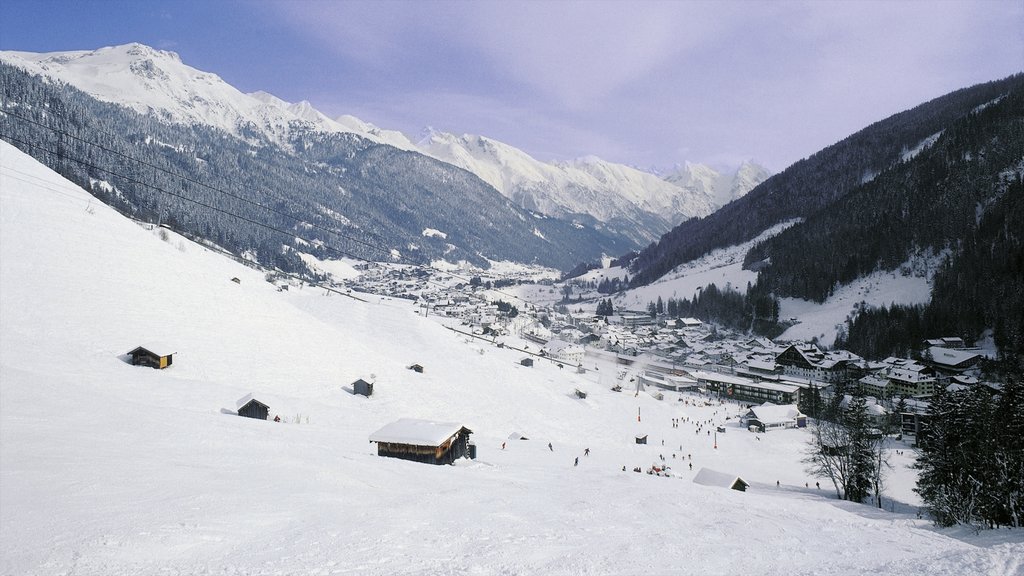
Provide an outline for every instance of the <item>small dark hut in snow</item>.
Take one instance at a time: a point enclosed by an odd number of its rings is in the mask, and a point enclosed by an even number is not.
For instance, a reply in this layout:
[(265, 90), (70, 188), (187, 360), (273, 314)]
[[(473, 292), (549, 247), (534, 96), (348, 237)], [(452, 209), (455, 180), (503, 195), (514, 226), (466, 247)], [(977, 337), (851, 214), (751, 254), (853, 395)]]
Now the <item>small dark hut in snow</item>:
[(424, 368), (422, 365), (418, 364), (414, 364), (408, 367), (408, 368), (413, 371), (418, 373), (422, 373), (424, 372)]
[(239, 399), (236, 404), (238, 416), (264, 420), (268, 419), (269, 407), (265, 404), (254, 399), (251, 393)]
[(150, 343), (144, 346), (140, 346), (127, 353), (131, 357), (130, 364), (138, 366), (146, 366), (158, 369), (166, 368), (172, 364), (174, 353), (170, 347), (163, 344)]
[(535, 364), (533, 358), (527, 357), (525, 357), (520, 360), (520, 363), (522, 366), (531, 367)]
[(370, 435), (369, 442), (378, 444), (378, 455), (433, 464), (450, 464), (459, 458), (473, 456), (469, 436), (473, 432), (458, 423), (445, 423), (414, 419), (401, 419), (387, 425)]
[(635, 440), (636, 444), (647, 444), (647, 440), (648, 436), (646, 435), (636, 435)]
[(366, 396), (367, 398), (373, 394), (373, 383), (367, 382), (363, 379), (359, 379), (352, 383), (353, 394)]
[(705, 468), (702, 468), (694, 478), (693, 482), (701, 485), (728, 488), (739, 491), (745, 492), (749, 485), (749, 483), (734, 475)]

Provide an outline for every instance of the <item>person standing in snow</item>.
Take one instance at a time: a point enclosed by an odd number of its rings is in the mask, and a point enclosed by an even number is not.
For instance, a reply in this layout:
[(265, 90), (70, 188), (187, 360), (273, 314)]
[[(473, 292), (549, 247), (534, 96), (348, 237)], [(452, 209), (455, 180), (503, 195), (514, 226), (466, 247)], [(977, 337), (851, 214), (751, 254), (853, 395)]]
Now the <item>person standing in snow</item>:
[(549, 450), (553, 452), (553, 447), (551, 443), (549, 442), (548, 444)]
[(578, 466), (578, 462), (579, 458), (577, 456), (574, 461), (574, 467), (577, 466)]
[(589, 456), (590, 450), (588, 446), (585, 450), (584, 454), (585, 456)]

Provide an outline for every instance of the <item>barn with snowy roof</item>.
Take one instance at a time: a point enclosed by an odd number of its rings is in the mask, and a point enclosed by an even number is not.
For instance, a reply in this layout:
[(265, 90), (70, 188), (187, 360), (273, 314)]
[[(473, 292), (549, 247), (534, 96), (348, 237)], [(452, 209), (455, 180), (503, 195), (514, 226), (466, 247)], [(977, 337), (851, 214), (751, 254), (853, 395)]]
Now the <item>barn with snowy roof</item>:
[(433, 464), (452, 464), (458, 458), (475, 457), (468, 437), (473, 432), (461, 424), (404, 418), (386, 425), (369, 436), (370, 443), (377, 443), (378, 455)]
[(269, 413), (269, 406), (255, 399), (252, 394), (248, 394), (238, 400), (236, 403), (237, 414), (240, 416), (263, 420), (267, 420)]
[(733, 474), (718, 471), (707, 468), (702, 468), (694, 478), (693, 482), (697, 484), (708, 486), (726, 488), (743, 492), (749, 487), (749, 483), (745, 481), (741, 478)]

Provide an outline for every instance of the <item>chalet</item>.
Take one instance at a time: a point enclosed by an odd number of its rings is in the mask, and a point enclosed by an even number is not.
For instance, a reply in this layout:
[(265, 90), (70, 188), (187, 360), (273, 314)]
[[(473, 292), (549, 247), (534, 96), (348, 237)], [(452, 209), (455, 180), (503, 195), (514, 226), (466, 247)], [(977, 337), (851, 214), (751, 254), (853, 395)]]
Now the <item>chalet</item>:
[(781, 366), (784, 374), (820, 380), (826, 382), (833, 383), (847, 378), (847, 370), (848, 360), (832, 358), (821, 352), (814, 344), (800, 345), (795, 344), (788, 347), (777, 357), (775, 362)]
[(741, 425), (745, 426), (752, 431), (765, 432), (774, 429), (780, 429), (802, 427), (806, 427), (806, 416), (800, 412), (796, 405), (777, 405), (766, 403), (759, 406), (752, 407), (740, 419)]
[(635, 443), (638, 444), (642, 444), (646, 445), (647, 443), (648, 435), (639, 435), (635, 436)]
[(367, 382), (362, 379), (358, 379), (352, 383), (353, 394), (358, 395), (362, 395), (368, 397), (373, 394), (373, 383)]
[(237, 414), (244, 417), (264, 420), (268, 420), (269, 407), (261, 402), (253, 398), (252, 394), (248, 394), (236, 401)]
[(726, 488), (743, 492), (749, 487), (748, 483), (738, 476), (705, 468), (701, 468), (693, 480), (694, 483), (707, 486)]
[(170, 366), (173, 362), (173, 355), (174, 353), (170, 347), (160, 344), (151, 344), (144, 346), (140, 346), (128, 352), (131, 364), (137, 366), (146, 366), (158, 369), (162, 369)]
[(378, 456), (403, 459), (432, 464), (453, 464), (456, 459), (473, 456), (469, 436), (473, 432), (461, 424), (437, 422), (404, 418), (386, 425), (369, 436), (370, 443), (377, 443)]
[(533, 367), (534, 363), (534, 362), (533, 358), (529, 357), (524, 357), (519, 361), (520, 365), (527, 367)]

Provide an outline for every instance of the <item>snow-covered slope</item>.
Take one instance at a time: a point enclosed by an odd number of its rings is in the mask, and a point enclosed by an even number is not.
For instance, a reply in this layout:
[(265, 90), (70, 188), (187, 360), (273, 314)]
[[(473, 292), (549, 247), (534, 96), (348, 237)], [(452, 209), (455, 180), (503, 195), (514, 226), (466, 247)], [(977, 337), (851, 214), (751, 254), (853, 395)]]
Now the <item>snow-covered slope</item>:
[[(9, 145), (0, 145), (0, 574), (91, 574), (604, 574), (697, 573), (1019, 575), (1024, 546), (1016, 532), (939, 531), (912, 513), (910, 456), (896, 456), (888, 484), (896, 512), (838, 502), (828, 489), (816, 490), (799, 465), (807, 430), (749, 434), (723, 418), (741, 409), (687, 396), (688, 403), (609, 391), (614, 363), (582, 376), (542, 362), (532, 369), (517, 365), (518, 353), (466, 341), (429, 318), (418, 316), (408, 302), (374, 298), (364, 303), (307, 287), (278, 293), (260, 273), (179, 238), (128, 221)], [(367, 437), (380, 427), (403, 416), (461, 422), (474, 431), (480, 458), (440, 467), (377, 457)], [(159, 371), (125, 364), (122, 354), (152, 339), (169, 343), (176, 353), (172, 367)], [(692, 483), (702, 467), (738, 474), (753, 485), (745, 494)], [(256, 421), (225, 413), (250, 392), (284, 422)], [(674, 470), (671, 478), (621, 471), (658, 462), (660, 453)], [(374, 397), (354, 397), (342, 387), (375, 374)], [(729, 433), (717, 435), (717, 448), (692, 421), (723, 422)], [(650, 434), (651, 444), (635, 445), (634, 434)], [(422, 375), (405, 368), (414, 361), (426, 367)], [(570, 394), (577, 387), (590, 393), (584, 401)], [(514, 431), (531, 440), (507, 440)]]

